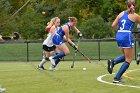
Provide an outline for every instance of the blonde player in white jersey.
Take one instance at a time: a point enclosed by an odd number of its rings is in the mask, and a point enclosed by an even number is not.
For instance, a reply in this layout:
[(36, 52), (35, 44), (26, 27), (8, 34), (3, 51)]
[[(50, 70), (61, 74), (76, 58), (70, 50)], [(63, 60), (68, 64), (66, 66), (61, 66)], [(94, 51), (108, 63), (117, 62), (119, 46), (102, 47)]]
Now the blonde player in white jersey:
[(43, 65), (49, 60), (48, 58), (54, 54), (54, 50), (55, 52), (59, 52), (56, 47), (52, 42), (52, 38), (55, 33), (59, 28), (60, 22), (60, 18), (59, 17), (56, 17), (52, 18), (50, 22), (49, 22), (47, 27), (46, 27), (45, 31), (48, 31), (49, 33), (47, 38), (46, 39), (45, 41), (44, 39), (43, 46), (43, 51), (44, 49), (43, 54), (43, 58), (39, 65), (38, 64), (37, 69), (42, 70), (46, 70)]

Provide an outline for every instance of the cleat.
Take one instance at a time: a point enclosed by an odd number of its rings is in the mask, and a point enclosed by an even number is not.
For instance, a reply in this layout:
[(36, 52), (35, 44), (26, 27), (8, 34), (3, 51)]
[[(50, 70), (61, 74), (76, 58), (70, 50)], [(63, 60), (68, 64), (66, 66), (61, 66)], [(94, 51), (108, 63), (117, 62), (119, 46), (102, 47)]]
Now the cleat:
[(43, 67), (45, 66), (41, 66), (41, 68), (38, 64), (37, 69), (40, 70), (47, 70)]
[(107, 64), (108, 62), (108, 68), (107, 69), (110, 74), (112, 74), (114, 65), (114, 61), (112, 60), (108, 60)]
[(7, 88), (0, 88), (0, 93), (4, 92), (6, 89)]
[(56, 66), (55, 65), (55, 59), (52, 58), (54, 57), (49, 57), (50, 62), (51, 60), (52, 65)]
[(139, 65), (140, 61), (140, 53), (137, 54), (136, 64)]
[(139, 65), (140, 61), (137, 61), (136, 59), (136, 64)]
[(113, 83), (125, 83), (120, 79), (118, 79), (114, 78)]
[(51, 65), (49, 68), (50, 71), (54, 71), (58, 70), (55, 66)]

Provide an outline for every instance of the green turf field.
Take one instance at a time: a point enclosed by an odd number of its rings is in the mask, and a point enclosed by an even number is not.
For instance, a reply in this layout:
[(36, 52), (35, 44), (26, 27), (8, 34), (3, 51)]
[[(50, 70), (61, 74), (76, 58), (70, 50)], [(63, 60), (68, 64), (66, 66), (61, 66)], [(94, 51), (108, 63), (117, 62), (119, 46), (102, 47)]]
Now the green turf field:
[[(138, 93), (140, 92), (140, 88), (134, 88), (125, 87), (114, 85), (105, 84), (97, 81), (97, 77), (108, 73), (106, 69), (106, 63), (105, 61), (95, 62), (89, 63), (85, 61), (75, 63), (75, 68), (70, 68), (72, 62), (61, 62), (58, 66), (59, 70), (57, 71), (47, 71), (49, 70), (44, 71), (40, 71), (36, 69), (36, 67), (39, 62), (0, 62), (0, 84), (1, 86), (7, 88), (6, 93)], [(130, 67), (129, 70), (136, 70), (125, 75), (134, 79), (130, 79), (126, 77), (122, 77), (125, 82), (124, 84), (127, 85), (139, 86), (140, 87), (140, 72), (139, 74), (140, 69), (140, 65), (138, 66), (136, 65), (134, 61), (133, 62)], [(103, 77), (103, 80), (108, 82), (112, 82), (114, 75), (108, 75), (110, 76)], [(116, 72), (120, 66), (121, 65), (117, 65), (114, 69), (114, 72)], [(45, 66), (47, 68), (49, 67), (50, 63), (49, 61)], [(87, 68), (87, 70), (82, 70), (83, 67)]]

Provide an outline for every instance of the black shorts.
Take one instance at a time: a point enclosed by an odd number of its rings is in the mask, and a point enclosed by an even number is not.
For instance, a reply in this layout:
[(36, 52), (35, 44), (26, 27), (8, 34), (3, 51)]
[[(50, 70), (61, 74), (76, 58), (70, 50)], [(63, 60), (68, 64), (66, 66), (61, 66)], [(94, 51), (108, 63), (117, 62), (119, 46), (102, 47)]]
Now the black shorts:
[(51, 47), (49, 47), (45, 45), (43, 45), (43, 49), (48, 52), (54, 51), (56, 48), (56, 46), (54, 45)]

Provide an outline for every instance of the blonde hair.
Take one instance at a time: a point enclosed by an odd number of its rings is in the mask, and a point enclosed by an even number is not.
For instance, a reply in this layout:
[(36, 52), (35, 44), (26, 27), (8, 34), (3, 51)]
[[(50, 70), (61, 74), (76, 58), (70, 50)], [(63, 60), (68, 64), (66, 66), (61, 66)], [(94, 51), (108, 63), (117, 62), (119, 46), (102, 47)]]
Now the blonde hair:
[(133, 12), (134, 14), (135, 8), (135, 0), (127, 0), (127, 4), (128, 10), (127, 9), (128, 13), (132, 14)]
[(75, 17), (68, 17), (69, 21), (71, 22), (75, 22), (76, 21), (77, 23), (77, 18)]
[(59, 17), (55, 17), (51, 19), (50, 22), (48, 22), (46, 27), (45, 30), (46, 31), (53, 26), (57, 19), (59, 19)]

